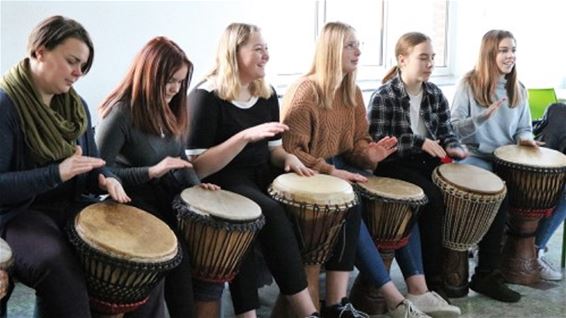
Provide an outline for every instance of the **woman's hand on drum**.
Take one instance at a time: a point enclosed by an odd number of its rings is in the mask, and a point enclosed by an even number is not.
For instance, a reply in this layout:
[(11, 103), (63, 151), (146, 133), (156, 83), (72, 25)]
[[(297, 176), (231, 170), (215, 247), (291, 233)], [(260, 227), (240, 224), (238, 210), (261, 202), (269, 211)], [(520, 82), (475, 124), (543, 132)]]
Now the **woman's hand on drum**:
[(422, 146), (422, 150), (427, 153), (433, 157), (443, 158), (447, 155), (444, 149), (440, 145), (438, 140), (432, 140), (428, 138), (426, 138)]
[(459, 147), (450, 147), (446, 148), (446, 153), (447, 153), (449, 157), (457, 159), (463, 159), (467, 157), (468, 156), (468, 152), (467, 149)]
[(99, 168), (105, 165), (105, 161), (99, 158), (91, 157), (82, 155), (82, 149), (80, 146), (76, 146), (74, 154), (62, 161), (59, 165), (59, 172), (61, 180), (65, 182), (80, 174), (86, 173), (94, 169)]
[(375, 163), (380, 162), (396, 151), (397, 151), (397, 138), (395, 137), (386, 136), (376, 142), (369, 143), (368, 152), (369, 157), (371, 161)]
[(278, 122), (269, 122), (263, 124), (257, 125), (242, 131), (238, 134), (241, 134), (244, 140), (248, 143), (250, 143), (265, 139), (265, 138), (269, 138), (288, 130), (290, 128), (286, 125)]
[(168, 172), (175, 169), (190, 168), (194, 167), (189, 161), (182, 159), (178, 157), (172, 157), (168, 156), (155, 165), (150, 167), (148, 170), (148, 172), (150, 179), (159, 178)]
[(522, 139), (518, 141), (519, 146), (520, 145), (523, 146), (536, 147), (534, 148), (540, 147), (538, 146), (545, 144), (542, 142), (537, 141), (533, 140), (527, 139)]
[(108, 193), (112, 199), (120, 203), (127, 203), (131, 201), (130, 197), (126, 193), (121, 184), (118, 180), (112, 177), (106, 177), (100, 173), (98, 179), (100, 188), (108, 192)]
[(221, 189), (221, 187), (215, 184), (209, 183), (202, 183), (198, 185), (198, 186), (206, 190), (216, 191)]
[(8, 275), (6, 271), (2, 270), (0, 270), (0, 299), (1, 299), (6, 296), (8, 290), (9, 282)]
[(349, 182), (367, 182), (368, 179), (362, 175), (357, 173), (352, 173), (348, 171), (336, 168), (331, 171), (330, 175), (340, 178)]
[(316, 173), (313, 170), (305, 166), (295, 155), (287, 153), (285, 157), (284, 163), (283, 167), (285, 172), (294, 172), (299, 175), (302, 176), (312, 176)]

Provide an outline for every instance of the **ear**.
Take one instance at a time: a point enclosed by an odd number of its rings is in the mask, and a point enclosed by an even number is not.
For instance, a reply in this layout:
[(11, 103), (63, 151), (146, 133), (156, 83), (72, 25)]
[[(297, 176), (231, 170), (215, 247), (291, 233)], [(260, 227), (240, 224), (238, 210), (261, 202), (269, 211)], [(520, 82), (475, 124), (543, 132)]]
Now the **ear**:
[(406, 57), (403, 55), (399, 55), (398, 58), (398, 65), (401, 67), (405, 66), (406, 62)]
[(35, 51), (35, 57), (38, 61), (42, 61), (45, 56), (46, 51), (47, 53), (47, 48), (46, 50), (45, 46), (39, 46)]

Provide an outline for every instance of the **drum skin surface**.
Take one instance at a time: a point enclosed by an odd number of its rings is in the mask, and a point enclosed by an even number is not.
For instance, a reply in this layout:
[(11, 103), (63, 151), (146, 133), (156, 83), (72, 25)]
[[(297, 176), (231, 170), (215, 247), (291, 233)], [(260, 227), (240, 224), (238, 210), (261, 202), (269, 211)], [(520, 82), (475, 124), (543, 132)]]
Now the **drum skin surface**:
[(336, 177), (320, 174), (307, 177), (298, 175), (294, 173), (288, 173), (278, 176), (273, 182), (271, 188), (280, 196), (289, 201), (300, 202), (315, 205), (350, 205), (355, 199), (355, 194), (351, 185), (347, 182)]
[(457, 164), (453, 163), (451, 164), (445, 164), (438, 167), (439, 175), (447, 182), (458, 188), (476, 193), (489, 194), (493, 194), (500, 193), (505, 186), (503, 181), (495, 174), (489, 171), (472, 165), (464, 164)]
[(89, 206), (82, 210), (75, 220), (75, 228), (80, 238), (90, 246), (115, 258), (142, 263), (153, 263), (174, 258), (177, 253), (177, 241), (174, 234), (165, 223), (152, 215), (137, 208), (130, 206), (107, 202), (101, 202)]
[(261, 209), (257, 203), (241, 195), (229, 191), (221, 190), (212, 191), (196, 186), (182, 190), (181, 196), (182, 200), (190, 206), (193, 212), (206, 216), (208, 215), (222, 219), (234, 221), (245, 221), (254, 220), (260, 217), (261, 213)]
[(498, 148), (495, 150), (494, 155), (501, 160), (512, 163), (526, 166), (548, 168), (555, 168), (566, 167), (566, 156), (560, 152), (555, 150), (542, 147), (533, 147), (513, 145), (507, 145)]
[(419, 187), (411, 183), (401, 180), (384, 177), (369, 177), (367, 182), (363, 183), (357, 183), (356, 186), (362, 188), (368, 193), (388, 199), (405, 201), (422, 200), (425, 196), (423, 190)]

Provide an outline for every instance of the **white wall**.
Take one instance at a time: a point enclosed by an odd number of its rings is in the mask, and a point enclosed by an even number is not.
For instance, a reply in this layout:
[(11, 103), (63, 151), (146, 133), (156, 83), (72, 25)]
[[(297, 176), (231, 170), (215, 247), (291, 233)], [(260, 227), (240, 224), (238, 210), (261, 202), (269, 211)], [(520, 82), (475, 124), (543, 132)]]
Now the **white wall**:
[(512, 32), (517, 41), (517, 68), (520, 80), (528, 87), (554, 87), (558, 88), (566, 86), (566, 41), (564, 41), (566, 2), (551, 0), (504, 1), (500, 0), (465, 0), (457, 2), (457, 14), (456, 35), (455, 74), (459, 77), (473, 67), (477, 59), (481, 38), (490, 29), (504, 29)]
[[(289, 3), (289, 0), (253, 1), (239, 0), (207, 1), (13, 1), (0, 0), (0, 70), (2, 74), (25, 55), (27, 36), (38, 22), (51, 15), (59, 14), (76, 19), (90, 32), (95, 46), (95, 59), (91, 72), (77, 83), (76, 88), (89, 104), (96, 123), (95, 107), (121, 79), (136, 52), (153, 36), (164, 35), (175, 41), (185, 50), (196, 67), (193, 85), (212, 65), (216, 44), (223, 29), (232, 21), (256, 23), (260, 26), (275, 22), (282, 27), (278, 30), (264, 30), (265, 36), (271, 48), (271, 62), (267, 72), (273, 72), (281, 60), (297, 61), (300, 55), (312, 56), (312, 45), (295, 41), (297, 32), (313, 33), (315, 29), (297, 24), (297, 17), (306, 13), (295, 11), (296, 3)], [(517, 39), (519, 77), (528, 87), (547, 86), (566, 89), (566, 42), (564, 38), (564, 17), (566, 13), (564, 1), (540, 0), (536, 1), (498, 0), (454, 0), (456, 16), (453, 37), (455, 52), (452, 63), (454, 67), (452, 83), (473, 67), (477, 57), (481, 36), (489, 29), (500, 28), (512, 31)], [(449, 100), (453, 88), (449, 86), (444, 88)], [(355, 26), (357, 21), (345, 21)], [(406, 1), (408, 11), (411, 1)]]

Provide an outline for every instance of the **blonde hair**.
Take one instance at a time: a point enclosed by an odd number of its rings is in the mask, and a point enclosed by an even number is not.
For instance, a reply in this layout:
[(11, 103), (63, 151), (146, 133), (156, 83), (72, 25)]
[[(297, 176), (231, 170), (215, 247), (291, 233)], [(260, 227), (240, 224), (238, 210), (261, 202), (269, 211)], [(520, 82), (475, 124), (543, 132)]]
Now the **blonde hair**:
[(343, 70), (342, 59), (344, 43), (348, 35), (356, 31), (352, 26), (339, 22), (329, 22), (324, 26), (320, 35), (317, 41), (314, 59), (310, 70), (306, 75), (312, 77), (316, 85), (318, 96), (316, 102), (320, 107), (328, 109), (332, 107), (332, 102), (338, 90), (341, 90), (344, 105), (355, 106), (356, 82), (356, 71), (349, 73), (344, 76)]
[[(472, 90), (474, 98), (478, 104), (487, 107), (493, 102), (492, 98), (495, 94), (496, 86), (501, 75), (496, 60), (500, 42), (504, 39), (509, 38), (516, 42), (511, 32), (502, 30), (491, 30), (486, 33), (482, 39), (478, 60), (474, 69), (465, 75), (464, 80), (468, 82)], [(505, 75), (507, 96), (510, 108), (518, 105), (524, 97), (524, 90), (517, 78), (516, 64), (510, 73)]]
[[(225, 30), (221, 37), (218, 47), (214, 67), (206, 76), (207, 79), (215, 82), (216, 86), (216, 93), (221, 99), (228, 100), (236, 100), (241, 89), (237, 56), (238, 50), (249, 41), (252, 34), (261, 31), (258, 27), (254, 25), (241, 23), (231, 23)], [(269, 98), (273, 92), (265, 80), (262, 78), (250, 82), (249, 89), (251, 95), (265, 98)]]
[[(399, 62), (399, 56), (405, 56), (409, 55), (412, 49), (418, 45), (425, 42), (431, 42), (431, 39), (426, 35), (422, 33), (418, 32), (410, 32), (402, 35), (398, 40), (395, 47), (395, 56), (398, 64)], [(399, 69), (399, 65), (397, 64), (389, 70), (383, 78), (381, 83), (385, 83), (395, 77)]]

